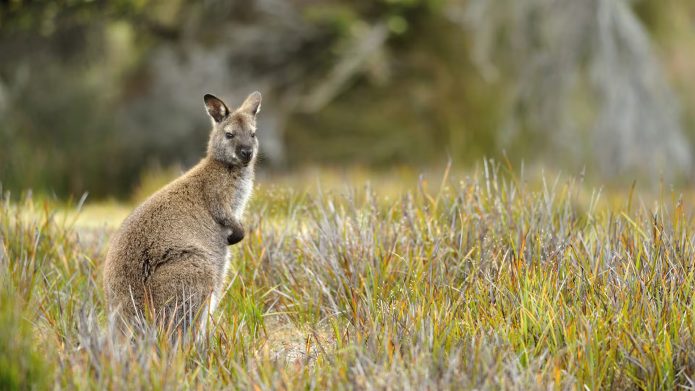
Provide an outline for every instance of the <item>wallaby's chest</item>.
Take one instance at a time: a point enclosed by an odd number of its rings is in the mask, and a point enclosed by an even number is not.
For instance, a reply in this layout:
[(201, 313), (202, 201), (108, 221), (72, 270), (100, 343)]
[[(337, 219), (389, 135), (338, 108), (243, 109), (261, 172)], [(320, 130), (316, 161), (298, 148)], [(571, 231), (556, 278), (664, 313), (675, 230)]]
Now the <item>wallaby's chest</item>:
[(253, 185), (253, 177), (250, 175), (241, 176), (234, 185), (233, 194), (231, 198), (231, 206), (236, 218), (241, 219), (246, 208), (247, 203), (251, 196)]

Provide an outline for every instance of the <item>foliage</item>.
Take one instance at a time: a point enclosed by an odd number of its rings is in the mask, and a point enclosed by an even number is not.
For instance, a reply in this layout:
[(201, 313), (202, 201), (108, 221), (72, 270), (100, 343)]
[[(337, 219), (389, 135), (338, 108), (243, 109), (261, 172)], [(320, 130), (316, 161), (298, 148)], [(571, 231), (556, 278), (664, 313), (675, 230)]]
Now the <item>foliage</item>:
[(0, 294), (0, 353), (0, 388), (4, 390), (27, 389), (43, 389), (50, 385), (52, 380), (51, 369), (32, 341), (32, 327), (24, 318), (24, 312), (21, 306), (22, 302), (18, 302), (15, 293), (4, 286)]
[[(137, 185), (144, 167), (192, 166), (202, 154), (209, 125), (200, 104), (203, 93), (214, 92), (233, 103), (252, 90), (261, 89), (265, 96), (261, 119), (263, 162), (272, 168), (317, 164), (359, 164), (377, 168), (401, 163), (416, 166), (436, 164), (451, 156), (461, 165), (472, 164), (482, 156), (499, 156), (504, 148), (512, 161), (543, 159), (576, 172), (586, 166), (589, 172), (615, 178), (632, 169), (636, 175), (678, 177), (678, 170), (689, 172), (687, 146), (695, 118), (686, 110), (679, 116), (678, 99), (687, 107), (695, 101), (694, 56), (689, 54), (695, 38), (691, 25), (692, 5), (689, 0), (664, 0), (567, 2), (572, 8), (544, 0), (500, 3), (486, 0), (401, 0), (312, 2), (272, 0), (212, 0), (204, 2), (129, 0), (102, 1), (69, 0), (52, 2), (13, 1), (0, 3), (0, 179), (6, 188), (26, 189), (66, 196), (89, 191), (93, 198), (127, 197)], [(609, 22), (605, 30), (595, 28), (599, 13)], [(680, 100), (669, 94), (668, 84), (676, 85)], [(612, 12), (590, 13), (600, 3)]]
[[(421, 182), (394, 197), (369, 186), (362, 190), (296, 192), (285, 186), (261, 186), (249, 212), (250, 234), (235, 250), (227, 291), (216, 318), (202, 343), (175, 346), (151, 332), (130, 343), (121, 342), (106, 314), (99, 280), (105, 233), (72, 225), (72, 218), (62, 218), (48, 202), (2, 203), (0, 226), (2, 238), (2, 281), (12, 287), (12, 295), (27, 306), (2, 306), (3, 317), (22, 318), (33, 349), (55, 353), (56, 371), (42, 372), (58, 388), (235, 388), (276, 389), (455, 388), (580, 389), (690, 388), (695, 366), (695, 314), (693, 309), (695, 222), (692, 206), (676, 194), (661, 193), (654, 200), (633, 190), (618, 193), (606, 199), (576, 179), (536, 179), (517, 174), (488, 161), (477, 174)], [(8, 324), (2, 323), (1, 336), (8, 332)]]
[[(42, 209), (29, 198), (16, 205), (10, 203), (9, 196), (2, 199), (0, 210), (0, 373), (0, 388), (4, 390), (25, 389), (44, 389), (52, 383), (54, 369), (49, 361), (54, 358), (52, 346), (41, 343), (45, 337), (42, 327), (35, 327), (34, 319), (41, 314), (36, 306), (42, 299), (36, 297), (36, 293), (42, 289), (46, 289), (41, 280), (46, 262), (54, 259), (61, 242), (78, 251), (76, 244), (66, 240), (62, 233), (58, 232), (49, 220), (48, 209)], [(28, 213), (39, 216), (43, 213), (43, 218), (34, 218), (21, 222), (20, 214)]]

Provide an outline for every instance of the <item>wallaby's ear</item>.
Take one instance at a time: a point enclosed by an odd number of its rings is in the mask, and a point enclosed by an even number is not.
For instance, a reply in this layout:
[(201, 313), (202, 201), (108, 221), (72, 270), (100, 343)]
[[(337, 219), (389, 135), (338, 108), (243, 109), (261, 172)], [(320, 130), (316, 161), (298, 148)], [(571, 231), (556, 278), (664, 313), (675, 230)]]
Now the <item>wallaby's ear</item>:
[(210, 94), (206, 94), (204, 97), (205, 105), (208, 113), (212, 119), (216, 122), (220, 122), (229, 114), (229, 110), (222, 100)]
[(261, 102), (262, 97), (260, 92), (256, 91), (248, 96), (244, 102), (240, 107), (239, 110), (250, 114), (255, 116), (260, 112)]

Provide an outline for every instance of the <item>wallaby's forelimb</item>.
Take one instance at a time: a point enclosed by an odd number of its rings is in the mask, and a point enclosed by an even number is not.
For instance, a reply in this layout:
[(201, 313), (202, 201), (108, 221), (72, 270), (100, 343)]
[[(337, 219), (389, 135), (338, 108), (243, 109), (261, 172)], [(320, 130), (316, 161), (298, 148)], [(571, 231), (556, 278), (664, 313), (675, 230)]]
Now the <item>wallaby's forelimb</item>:
[(230, 219), (225, 227), (229, 230), (229, 234), (227, 236), (227, 245), (234, 245), (240, 242), (244, 239), (245, 235), (245, 231), (243, 227), (240, 222), (235, 219)]

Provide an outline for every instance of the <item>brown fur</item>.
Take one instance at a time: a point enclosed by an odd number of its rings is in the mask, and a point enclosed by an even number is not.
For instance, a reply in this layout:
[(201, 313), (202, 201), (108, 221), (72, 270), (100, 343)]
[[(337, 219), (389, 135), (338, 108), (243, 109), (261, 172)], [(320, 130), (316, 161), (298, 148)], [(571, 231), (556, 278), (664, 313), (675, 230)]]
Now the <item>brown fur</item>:
[[(260, 107), (260, 94), (256, 92), (250, 95), (236, 112), (230, 112), (222, 101), (210, 95), (205, 96), (206, 107), (213, 124), (207, 155), (192, 169), (154, 194), (127, 217), (112, 240), (107, 254), (104, 273), (106, 300), (111, 310), (119, 310), (126, 320), (143, 314), (150, 305), (157, 319), (171, 321), (176, 325), (188, 326), (197, 314), (208, 316), (203, 306), (213, 294), (211, 311), (219, 298), (226, 272), (228, 245), (239, 241), (245, 236), (240, 220), (251, 191), (258, 146), (255, 136), (256, 116)], [(239, 156), (252, 153), (248, 162)]]

